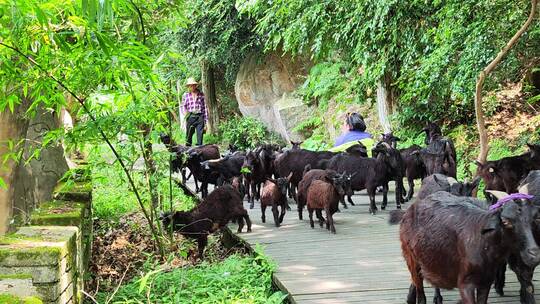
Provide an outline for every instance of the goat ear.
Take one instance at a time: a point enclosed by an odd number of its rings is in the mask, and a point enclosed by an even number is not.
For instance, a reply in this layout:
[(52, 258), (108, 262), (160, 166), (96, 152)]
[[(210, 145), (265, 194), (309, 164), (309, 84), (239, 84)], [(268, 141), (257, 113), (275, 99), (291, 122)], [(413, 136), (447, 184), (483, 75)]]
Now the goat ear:
[(482, 227), (481, 234), (485, 234), (499, 229), (501, 225), (500, 212), (498, 212), (490, 216), (484, 226)]
[(518, 193), (529, 194), (529, 183), (527, 183), (525, 184), (520, 186), (518, 190)]
[(475, 160), (475, 164), (480, 168), (483, 168), (484, 166), (484, 164), (477, 160)]
[(504, 198), (505, 197), (509, 195), (506, 192), (494, 190), (484, 190), (488, 193), (492, 194), (495, 198), (500, 199)]

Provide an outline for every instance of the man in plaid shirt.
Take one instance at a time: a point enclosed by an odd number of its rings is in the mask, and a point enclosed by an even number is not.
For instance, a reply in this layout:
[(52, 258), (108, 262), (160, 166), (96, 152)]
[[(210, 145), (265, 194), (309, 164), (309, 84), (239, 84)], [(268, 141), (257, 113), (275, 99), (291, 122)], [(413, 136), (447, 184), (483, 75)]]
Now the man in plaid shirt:
[(182, 98), (182, 103), (180, 107), (180, 111), (186, 118), (186, 146), (192, 146), (192, 138), (195, 131), (197, 135), (197, 145), (202, 145), (203, 141), (203, 134), (205, 130), (205, 125), (208, 115), (205, 103), (205, 97), (203, 93), (199, 91), (197, 87), (198, 85), (194, 78), (188, 78), (186, 85), (188, 86), (189, 92), (185, 93)]

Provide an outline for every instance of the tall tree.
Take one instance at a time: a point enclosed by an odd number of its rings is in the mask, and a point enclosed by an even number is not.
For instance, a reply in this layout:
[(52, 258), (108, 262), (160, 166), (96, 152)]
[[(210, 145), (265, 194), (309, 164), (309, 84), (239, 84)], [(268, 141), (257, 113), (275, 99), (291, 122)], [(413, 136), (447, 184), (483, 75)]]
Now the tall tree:
[(480, 140), (480, 152), (478, 158), (478, 160), (481, 164), (486, 162), (489, 149), (489, 141), (485, 124), (484, 113), (482, 105), (482, 92), (484, 83), (487, 76), (494, 70), (504, 57), (517, 42), (518, 40), (529, 27), (533, 21), (536, 13), (538, 0), (531, 0), (531, 6), (529, 16), (525, 22), (500, 51), (497, 55), (480, 73), (476, 82), (475, 101), (475, 109), (477, 124)]
[[(217, 103), (216, 88), (216, 81), (220, 80), (229, 83), (233, 83), (240, 63), (248, 53), (256, 49), (258, 40), (253, 31), (254, 23), (248, 16), (240, 15), (235, 5), (235, 1), (219, 0), (190, 0), (186, 2), (190, 25), (185, 29), (181, 29), (178, 33), (179, 39), (185, 48), (191, 51), (193, 58), (192, 62), (199, 62), (204, 92), (206, 96), (209, 115), (210, 130), (213, 134), (218, 131), (219, 114), (219, 107)], [(224, 75), (224, 79), (216, 79), (216, 73), (219, 69), (220, 75)]]

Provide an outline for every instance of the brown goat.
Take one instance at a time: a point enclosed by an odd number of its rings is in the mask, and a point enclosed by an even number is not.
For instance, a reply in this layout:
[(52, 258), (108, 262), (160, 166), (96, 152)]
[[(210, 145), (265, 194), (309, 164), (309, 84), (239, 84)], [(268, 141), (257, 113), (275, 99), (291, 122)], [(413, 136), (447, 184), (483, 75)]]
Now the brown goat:
[[(271, 207), (276, 227), (279, 227), (282, 222), (286, 212), (287, 206), (288, 208), (287, 197), (288, 184), (292, 174), (292, 173), (286, 178), (278, 178), (277, 180), (269, 179), (265, 182), (263, 187), (261, 190), (261, 212), (262, 214), (261, 219), (264, 224), (266, 219), (265, 212), (267, 207)], [(278, 217), (278, 207), (282, 209)]]
[(319, 220), (319, 224), (322, 228), (323, 220), (321, 212), (324, 208), (326, 215), (326, 228), (335, 234), (336, 232), (333, 219), (333, 214), (338, 210), (338, 206), (340, 199), (344, 195), (343, 184), (343, 175), (331, 178), (331, 183), (327, 180), (314, 180), (309, 187), (307, 193), (307, 207), (309, 215), (311, 228), (314, 228), (313, 213), (315, 211)]
[(193, 209), (187, 212), (181, 211), (177, 211), (173, 213), (168, 212), (160, 216), (163, 226), (167, 228), (172, 222), (174, 231), (178, 231), (183, 235), (187, 237), (196, 239), (198, 244), (198, 256), (202, 258), (207, 239), (208, 234), (212, 233), (225, 227), (230, 220), (237, 221), (238, 225), (238, 234), (242, 231), (244, 224), (244, 218), (247, 224), (247, 232), (251, 232), (251, 222), (247, 211), (243, 206), (239, 193), (229, 185), (225, 185), (214, 190), (198, 205)]

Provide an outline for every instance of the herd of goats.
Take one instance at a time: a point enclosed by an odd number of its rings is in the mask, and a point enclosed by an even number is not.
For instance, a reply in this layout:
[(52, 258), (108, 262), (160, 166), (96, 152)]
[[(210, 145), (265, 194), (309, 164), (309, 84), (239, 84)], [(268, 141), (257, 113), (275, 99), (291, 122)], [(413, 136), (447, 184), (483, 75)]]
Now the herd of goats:
[[(486, 303), (492, 283), (500, 296), (504, 295), (505, 273), (507, 263), (516, 274), (520, 284), (520, 303), (535, 303), (532, 279), (535, 268), (540, 262), (540, 145), (527, 144), (529, 151), (520, 155), (479, 163), (477, 177), (470, 182), (456, 181), (457, 156), (452, 141), (442, 135), (440, 127), (430, 122), (424, 129), (426, 135), (424, 148), (417, 145), (397, 150), (398, 137), (386, 133), (373, 148), (369, 158), (367, 148), (359, 142), (343, 152), (311, 151), (299, 148), (300, 143), (292, 142), (292, 148), (285, 148), (272, 144), (264, 144), (253, 150), (237, 151), (232, 146), (222, 157), (216, 145), (187, 147), (175, 144), (168, 135), (162, 134), (161, 139), (173, 156), (171, 170), (182, 174), (183, 184), (188, 179), (186, 167), (194, 178), (197, 192), (201, 192), (203, 199), (192, 211), (178, 211), (160, 216), (165, 227), (172, 225), (174, 230), (197, 240), (199, 257), (203, 256), (208, 234), (223, 228), (230, 221), (238, 223), (238, 233), (247, 223), (247, 232), (251, 232), (251, 222), (243, 203), (245, 195), (252, 209), (256, 200), (260, 201), (263, 223), (266, 207), (271, 208), (275, 225), (279, 227), (289, 207), (288, 197), (295, 200), (300, 221), (303, 210), (307, 206), (311, 227), (314, 227), (313, 213), (321, 226), (336, 234), (332, 215), (349, 204), (354, 205), (352, 198), (354, 191), (366, 190), (370, 200), (369, 213), (376, 214), (375, 194), (381, 190), (383, 195), (381, 210), (386, 208), (389, 181), (395, 181), (396, 210), (390, 212), (389, 224), (400, 224), (400, 237), (403, 255), (411, 274), (412, 282), (407, 298), (407, 304), (425, 304), (424, 279), (436, 288), (434, 303), (442, 303), (441, 289), (459, 288), (462, 304)], [(401, 211), (401, 204), (414, 198), (414, 179), (422, 179), (422, 185), (411, 206)], [(481, 179), (484, 183), (486, 200), (474, 198)], [(213, 184), (217, 187), (208, 194), (208, 184)], [(408, 180), (408, 191), (404, 189), (403, 178)]]

